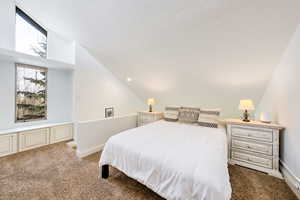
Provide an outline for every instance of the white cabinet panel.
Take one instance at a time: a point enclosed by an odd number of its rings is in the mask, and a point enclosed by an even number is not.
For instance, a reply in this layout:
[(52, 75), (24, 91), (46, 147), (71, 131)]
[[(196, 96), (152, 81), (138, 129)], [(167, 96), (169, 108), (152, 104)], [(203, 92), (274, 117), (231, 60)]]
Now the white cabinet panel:
[(241, 150), (245, 150), (258, 153), (262, 153), (266, 155), (272, 155), (273, 153), (273, 149), (272, 144), (264, 143), (259, 143), (251, 141), (243, 140), (242, 140), (239, 138), (232, 137), (232, 148), (241, 149)]
[(49, 128), (43, 128), (45, 129), (40, 129), (29, 131), (21, 132), (19, 136), (19, 151), (23, 151), (39, 147), (49, 144)]
[(232, 154), (232, 159), (240, 160), (240, 161), (259, 166), (267, 168), (272, 169), (272, 158), (265, 158), (258, 156), (256, 156), (249, 154), (246, 152), (242, 153), (244, 152), (235, 151), (237, 150), (233, 149)]
[(260, 141), (272, 142), (273, 140), (273, 133), (272, 129), (254, 129), (246, 127), (233, 127), (232, 130), (232, 135), (238, 137), (243, 137)]
[(59, 142), (73, 139), (73, 128), (72, 124), (68, 124), (70, 125), (66, 125), (54, 127), (50, 128), (50, 144), (56, 143)]
[(11, 134), (7, 135), (4, 135), (0, 136), (0, 157), (1, 157), (12, 154), (17, 152), (17, 134)]
[(227, 126), (227, 130), (229, 155), (229, 160), (231, 164), (237, 164), (249, 168), (265, 172), (275, 177), (282, 178), (282, 176), (279, 170), (279, 149), (280, 145), (279, 140), (279, 136), (280, 132), (284, 127), (277, 124), (268, 124), (257, 121), (243, 122), (242, 120), (234, 119), (226, 119)]
[(163, 118), (163, 113), (161, 112), (152, 112), (140, 111), (142, 112), (138, 112), (138, 126), (142, 126), (147, 124), (150, 123), (157, 121)]

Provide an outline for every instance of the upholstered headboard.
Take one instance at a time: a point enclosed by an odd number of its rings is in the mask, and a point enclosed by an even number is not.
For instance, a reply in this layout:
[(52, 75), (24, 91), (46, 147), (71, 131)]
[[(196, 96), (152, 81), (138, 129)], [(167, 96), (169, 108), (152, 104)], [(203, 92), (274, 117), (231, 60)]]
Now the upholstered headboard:
[(221, 110), (219, 109), (201, 109), (196, 107), (172, 106), (167, 106), (165, 109), (165, 120), (170, 121), (176, 121), (178, 120), (182, 122), (189, 122), (193, 123), (197, 122), (200, 126), (214, 127), (218, 127), (219, 121), (218, 123)]
[(165, 109), (167, 111), (179, 111), (180, 107), (167, 106)]
[(179, 108), (189, 110), (193, 111), (197, 111), (200, 112), (201, 109), (200, 108), (192, 107), (183, 107), (183, 106)]

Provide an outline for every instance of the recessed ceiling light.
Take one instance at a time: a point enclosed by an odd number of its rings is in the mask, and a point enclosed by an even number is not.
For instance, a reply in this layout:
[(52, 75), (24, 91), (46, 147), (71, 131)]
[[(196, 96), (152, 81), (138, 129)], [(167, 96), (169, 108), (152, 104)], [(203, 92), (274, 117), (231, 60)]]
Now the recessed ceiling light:
[(129, 76), (127, 79), (127, 82), (131, 82), (132, 80)]

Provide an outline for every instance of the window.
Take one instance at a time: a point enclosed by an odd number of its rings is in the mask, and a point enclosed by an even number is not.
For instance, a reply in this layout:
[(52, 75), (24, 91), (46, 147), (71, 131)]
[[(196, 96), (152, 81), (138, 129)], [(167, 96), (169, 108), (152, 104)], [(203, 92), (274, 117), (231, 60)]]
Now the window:
[(43, 120), (47, 119), (47, 69), (38, 67), (31, 66), (20, 64), (16, 64), (16, 122), (23, 122), (32, 121)]
[(41, 56), (39, 57), (46, 58), (47, 56), (47, 31), (38, 24), (36, 22), (20, 9), (16, 6), (16, 51), (36, 56)]

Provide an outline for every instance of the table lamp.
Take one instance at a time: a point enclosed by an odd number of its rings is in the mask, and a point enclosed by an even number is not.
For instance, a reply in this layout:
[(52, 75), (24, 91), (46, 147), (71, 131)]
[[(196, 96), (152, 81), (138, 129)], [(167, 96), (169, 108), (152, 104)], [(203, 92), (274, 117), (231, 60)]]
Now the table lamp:
[(150, 98), (149, 100), (148, 98), (149, 112), (152, 112), (152, 107), (155, 103), (155, 99), (154, 98)]
[(244, 99), (246, 100), (240, 100), (239, 109), (240, 110), (244, 110), (243, 117), (243, 121), (246, 122), (250, 122), (249, 117), (248, 109), (249, 110), (254, 110), (254, 106), (252, 100), (248, 99)]

